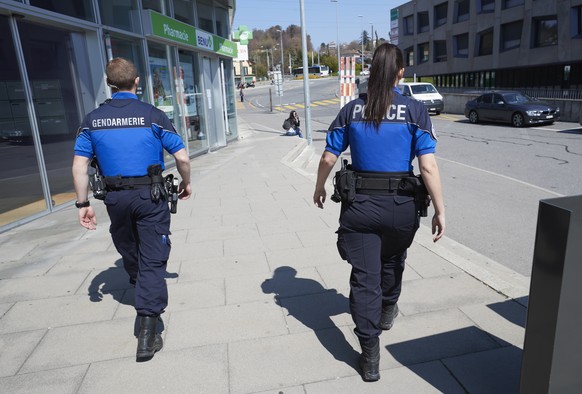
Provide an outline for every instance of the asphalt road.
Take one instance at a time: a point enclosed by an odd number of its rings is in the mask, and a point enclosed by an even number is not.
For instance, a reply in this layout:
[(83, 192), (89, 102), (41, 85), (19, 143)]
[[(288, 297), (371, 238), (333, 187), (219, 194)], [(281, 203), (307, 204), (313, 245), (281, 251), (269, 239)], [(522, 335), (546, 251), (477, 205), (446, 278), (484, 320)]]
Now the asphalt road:
[[(489, 124), (471, 125), (462, 115), (442, 114), (438, 116), (431, 116), (439, 138), (437, 154), (442, 175), (447, 213), (447, 236), (452, 239), (526, 276), (530, 276), (537, 222), (537, 213), (540, 200), (582, 194), (582, 129), (578, 123), (557, 122), (551, 125), (515, 129), (509, 125)], [(247, 90), (246, 98), (252, 102), (257, 112), (271, 115), (268, 90), (272, 88), (274, 113), (279, 111), (274, 87), (265, 86)], [(311, 106), (312, 128), (315, 133), (325, 131), (339, 110), (339, 104)], [(303, 103), (303, 81), (293, 81), (284, 83), (284, 94), (282, 98), (281, 120), (289, 112), (289, 108)], [(338, 81), (334, 77), (323, 80), (310, 81), (310, 94), (312, 102), (334, 98), (338, 91)], [(299, 106), (297, 110), (302, 120), (306, 118), (304, 110)]]

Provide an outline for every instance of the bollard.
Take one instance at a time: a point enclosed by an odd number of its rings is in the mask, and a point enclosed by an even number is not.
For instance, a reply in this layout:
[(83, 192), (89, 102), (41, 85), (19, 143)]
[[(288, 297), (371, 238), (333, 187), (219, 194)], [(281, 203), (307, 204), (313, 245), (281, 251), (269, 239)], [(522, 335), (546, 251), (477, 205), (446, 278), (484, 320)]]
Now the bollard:
[(582, 195), (549, 199), (540, 201), (536, 234), (527, 318), (520, 384), (520, 394), (551, 394), (578, 393), (582, 392)]

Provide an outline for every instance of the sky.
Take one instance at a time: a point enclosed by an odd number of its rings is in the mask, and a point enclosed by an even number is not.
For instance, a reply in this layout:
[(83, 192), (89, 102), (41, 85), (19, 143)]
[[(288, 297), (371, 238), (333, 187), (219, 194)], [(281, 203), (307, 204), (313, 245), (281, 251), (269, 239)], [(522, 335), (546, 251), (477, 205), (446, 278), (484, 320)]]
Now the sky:
[[(340, 43), (348, 43), (355, 40), (360, 41), (362, 29), (370, 35), (372, 30), (377, 31), (378, 37), (388, 39), (388, 34), (390, 27), (390, 10), (404, 4), (408, 0), (340, 0), (336, 3), (329, 0), (304, 0), (305, 23), (313, 45), (317, 49), (321, 43), (336, 42), (338, 35)], [(301, 25), (300, 0), (237, 0), (233, 30), (244, 24), (250, 30), (256, 29), (265, 30), (272, 26), (279, 25), (286, 29), (290, 24)]]

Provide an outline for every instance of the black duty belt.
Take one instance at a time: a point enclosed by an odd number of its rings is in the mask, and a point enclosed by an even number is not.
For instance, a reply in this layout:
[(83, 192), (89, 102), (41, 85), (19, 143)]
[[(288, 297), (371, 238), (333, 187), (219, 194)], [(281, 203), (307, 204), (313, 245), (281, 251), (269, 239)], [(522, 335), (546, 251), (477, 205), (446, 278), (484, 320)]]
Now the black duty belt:
[(411, 176), (411, 174), (407, 172), (385, 172), (381, 173), (377, 172), (356, 172), (356, 178), (355, 185), (356, 193), (365, 194), (372, 194), (389, 195), (402, 194), (398, 191), (402, 189), (402, 179)]
[(152, 180), (150, 176), (134, 177), (124, 177), (118, 176), (116, 177), (105, 177), (105, 182), (108, 190), (129, 190), (150, 187), (152, 183)]

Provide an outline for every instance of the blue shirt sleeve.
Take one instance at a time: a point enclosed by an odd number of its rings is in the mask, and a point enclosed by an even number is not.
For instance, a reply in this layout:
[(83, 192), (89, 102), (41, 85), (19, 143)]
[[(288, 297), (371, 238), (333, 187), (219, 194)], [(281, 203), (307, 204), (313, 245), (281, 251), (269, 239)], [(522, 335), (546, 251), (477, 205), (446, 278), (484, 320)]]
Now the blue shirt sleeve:
[(89, 128), (85, 126), (86, 122), (84, 121), (82, 125), (79, 129), (75, 144), (74, 150), (74, 154), (78, 156), (83, 156), (89, 158), (93, 158), (94, 152), (90, 134)]
[(155, 121), (151, 123), (154, 131), (162, 143), (163, 148), (171, 154), (173, 154), (180, 150), (185, 148), (182, 138), (178, 135), (172, 123), (162, 110), (154, 109), (156, 111), (155, 115)]
[(426, 154), (435, 153), (436, 151), (437, 138), (429, 115), (424, 105), (416, 107), (418, 108), (418, 112), (416, 116), (416, 129), (414, 135), (414, 147), (416, 157)]
[(346, 150), (349, 145), (349, 141), (347, 129), (348, 129), (349, 125), (347, 121), (349, 113), (348, 110), (348, 106), (344, 106), (330, 126), (328, 130), (330, 131), (326, 138), (326, 146), (325, 150), (337, 156), (339, 156), (342, 152)]

